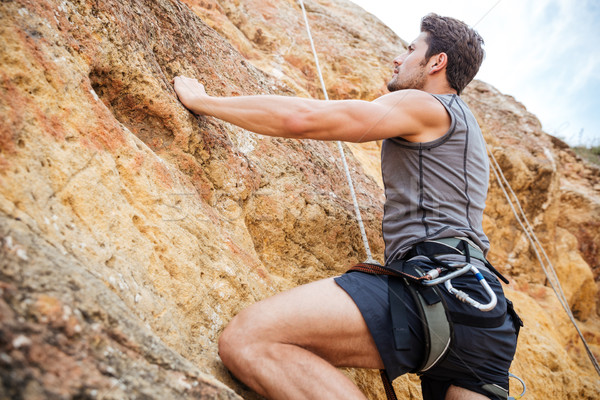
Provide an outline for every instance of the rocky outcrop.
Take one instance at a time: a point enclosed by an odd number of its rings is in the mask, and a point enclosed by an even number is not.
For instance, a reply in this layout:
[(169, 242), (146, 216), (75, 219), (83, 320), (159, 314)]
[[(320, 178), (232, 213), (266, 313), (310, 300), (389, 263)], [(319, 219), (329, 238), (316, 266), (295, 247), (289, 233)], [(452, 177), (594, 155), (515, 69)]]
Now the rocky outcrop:
[(232, 399), (240, 398), (214, 378), (170, 348), (114, 293), (108, 289), (105, 279), (97, 273), (102, 268), (86, 264), (72, 254), (64, 253), (52, 243), (33, 232), (27, 222), (2, 215), (0, 233), (2, 240), (0, 319), (0, 372), (2, 376), (1, 399), (91, 398), (116, 399), (145, 396), (152, 398), (199, 398)]
[[(0, 333), (1, 398), (222, 398), (255, 397), (225, 372), (216, 352), (216, 339), (228, 320), (246, 305), (295, 285), (344, 272), (347, 266), (365, 256), (336, 146), (331, 143), (264, 138), (211, 118), (191, 116), (177, 101), (169, 82), (177, 73), (200, 78), (212, 95), (271, 93), (320, 97), (318, 81), (298, 4), (294, 2), (165, 0), (95, 1), (15, 0), (0, 2)], [(565, 293), (597, 355), (598, 345), (597, 287), (589, 265), (598, 268), (598, 172), (582, 164), (564, 145), (543, 133), (538, 121), (516, 102), (478, 81), (463, 95), (479, 117), (491, 149), (521, 200), (564, 284)], [(494, 248), (491, 259), (513, 282), (508, 290), (526, 324), (512, 371), (526, 378), (531, 398), (597, 398), (599, 381), (511, 216), (497, 186), (492, 186), (485, 221)], [(306, 2), (330, 97), (373, 99), (383, 93), (391, 59), (404, 43), (372, 16), (341, 0)], [(366, 147), (346, 147), (373, 253), (382, 260), (380, 226), (383, 198), (377, 164), (377, 143)], [(384, 398), (373, 371), (351, 370), (347, 372), (371, 398)], [(395, 383), (402, 398), (420, 398), (417, 378), (404, 376)]]

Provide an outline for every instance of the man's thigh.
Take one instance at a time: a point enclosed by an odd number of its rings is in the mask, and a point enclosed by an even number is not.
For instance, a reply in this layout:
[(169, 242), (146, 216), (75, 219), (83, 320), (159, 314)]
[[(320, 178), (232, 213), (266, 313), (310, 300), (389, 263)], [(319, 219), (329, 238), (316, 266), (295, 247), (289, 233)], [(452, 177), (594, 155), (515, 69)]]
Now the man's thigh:
[(360, 311), (352, 299), (331, 277), (330, 278), (300, 286), (253, 304), (235, 317), (227, 329), (234, 329), (244, 333), (245, 340), (263, 343), (282, 343), (296, 345), (309, 350), (334, 365), (340, 367), (384, 368), (373, 339)]

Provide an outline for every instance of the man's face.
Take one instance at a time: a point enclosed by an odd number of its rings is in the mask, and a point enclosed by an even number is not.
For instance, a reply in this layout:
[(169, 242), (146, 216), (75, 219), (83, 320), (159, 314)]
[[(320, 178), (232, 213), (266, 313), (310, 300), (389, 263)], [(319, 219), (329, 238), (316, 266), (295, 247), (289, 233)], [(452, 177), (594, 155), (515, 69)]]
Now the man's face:
[(390, 92), (405, 89), (422, 89), (426, 82), (426, 64), (425, 55), (428, 48), (426, 41), (427, 32), (422, 32), (409, 46), (407, 51), (393, 60), (394, 66), (394, 73), (387, 86)]

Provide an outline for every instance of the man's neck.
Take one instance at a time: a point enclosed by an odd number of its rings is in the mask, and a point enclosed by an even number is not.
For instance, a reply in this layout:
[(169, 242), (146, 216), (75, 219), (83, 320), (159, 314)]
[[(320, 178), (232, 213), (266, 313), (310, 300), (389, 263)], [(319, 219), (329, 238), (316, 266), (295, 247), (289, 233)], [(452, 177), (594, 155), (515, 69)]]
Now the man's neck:
[(442, 84), (438, 82), (428, 82), (423, 88), (422, 90), (432, 94), (457, 94), (457, 91), (451, 87), (446, 83)]

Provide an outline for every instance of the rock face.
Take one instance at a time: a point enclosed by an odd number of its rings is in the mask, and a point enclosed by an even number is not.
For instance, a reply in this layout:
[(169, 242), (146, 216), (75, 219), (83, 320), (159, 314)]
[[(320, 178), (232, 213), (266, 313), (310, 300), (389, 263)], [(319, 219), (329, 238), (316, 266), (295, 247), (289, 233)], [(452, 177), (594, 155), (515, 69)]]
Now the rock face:
[[(177, 101), (169, 81), (178, 73), (199, 78), (213, 95), (268, 94), (322, 96), (298, 4), (292, 1), (91, 1), (16, 0), (0, 2), (0, 367), (2, 382), (0, 398), (229, 398), (256, 398), (226, 373), (215, 350), (218, 335), (233, 315), (249, 304), (295, 285), (337, 274), (365, 256), (336, 144), (260, 137), (214, 119), (192, 116)], [(474, 82), (463, 95), (480, 120), (491, 150), (522, 203), (562, 281), (565, 294), (594, 352), (599, 355), (598, 276), (600, 272), (600, 171), (582, 163), (563, 143), (542, 133), (539, 122), (518, 103), (482, 82)], [(497, 184), (492, 184), (484, 224), (494, 247), (490, 259), (513, 282), (507, 290), (526, 323), (512, 371), (527, 380), (529, 398), (595, 399), (600, 395), (598, 380), (575, 333), (546, 281)], [(306, 3), (330, 98), (373, 99), (384, 92), (391, 58), (405, 46), (390, 30), (358, 7), (340, 0), (319, 0)], [(378, 169), (377, 145), (345, 147), (373, 252), (382, 261), (383, 245), (380, 235), (383, 197)], [(383, 398), (383, 392), (373, 371), (347, 370), (369, 398)], [(402, 399), (421, 398), (417, 377), (400, 377), (395, 384)]]

